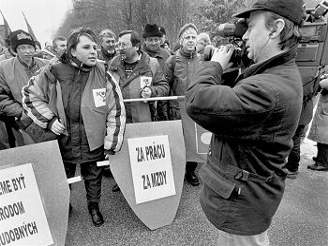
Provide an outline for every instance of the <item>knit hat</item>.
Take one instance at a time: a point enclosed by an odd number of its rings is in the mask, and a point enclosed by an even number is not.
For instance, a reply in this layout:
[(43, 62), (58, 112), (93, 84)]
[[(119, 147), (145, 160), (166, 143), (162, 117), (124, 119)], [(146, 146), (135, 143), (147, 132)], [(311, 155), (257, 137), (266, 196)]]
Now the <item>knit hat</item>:
[(152, 37), (162, 37), (163, 35), (161, 31), (160, 33), (159, 27), (155, 24), (146, 24), (144, 29), (143, 38)]
[(13, 31), (10, 35), (10, 44), (13, 51), (17, 52), (16, 50), (19, 45), (26, 44), (32, 45), (35, 49), (35, 42), (32, 36), (28, 33), (22, 30), (15, 30), (17, 31)]
[(192, 23), (187, 23), (189, 24), (186, 24), (179, 30), (178, 35), (178, 39), (180, 39), (183, 34), (186, 30), (191, 28), (195, 30), (197, 33), (198, 31), (198, 30), (196, 26)]
[(288, 19), (298, 25), (302, 24), (304, 14), (304, 10), (303, 6), (304, 4), (303, 0), (257, 0), (250, 8), (234, 15), (234, 17), (243, 18), (248, 18), (251, 12), (259, 10), (263, 10), (273, 12), (279, 15)]

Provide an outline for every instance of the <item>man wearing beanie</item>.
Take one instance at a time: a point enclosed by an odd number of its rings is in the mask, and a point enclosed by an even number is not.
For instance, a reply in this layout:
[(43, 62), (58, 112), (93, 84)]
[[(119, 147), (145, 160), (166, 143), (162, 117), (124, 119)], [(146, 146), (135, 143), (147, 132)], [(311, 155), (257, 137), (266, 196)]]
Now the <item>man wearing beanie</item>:
[[(200, 57), (197, 56), (196, 47), (197, 29), (195, 25), (190, 23), (183, 26), (178, 33), (178, 41), (181, 47), (176, 53), (175, 55), (170, 56), (166, 62), (164, 71), (170, 86), (170, 95), (177, 96), (184, 96), (187, 88), (190, 84), (195, 72), (198, 68), (200, 64)], [(182, 119), (183, 130), (186, 148), (186, 172), (185, 177), (187, 182), (194, 186), (199, 186), (199, 181), (197, 176), (195, 173), (197, 166), (197, 162), (203, 160), (195, 152), (196, 147), (193, 132), (195, 131), (194, 124), (185, 112), (185, 106), (184, 101), (169, 101), (169, 119), (173, 120)], [(182, 118), (180, 112), (184, 113)]]
[(246, 46), (248, 58), (252, 59), (255, 64), (245, 69), (235, 81), (222, 81), (222, 73), (231, 67), (230, 59), (233, 53), (232, 45), (223, 46), (215, 50), (211, 61), (205, 62), (195, 75), (192, 85), (186, 91), (186, 104), (187, 112), (194, 121), (213, 133), (208, 155), (207, 163), (198, 171), (203, 184), (200, 197), (202, 209), (210, 222), (219, 230), (218, 245), (253, 246), (259, 245), (264, 246), (270, 245), (267, 233), (268, 229), (281, 201), (284, 191), (286, 174), (283, 168), (287, 157), (292, 147), (292, 138), (296, 130), (301, 111), (303, 94), (301, 76), (295, 61), (296, 51), (300, 37), (300, 27), (303, 21), (303, 0), (257, 0), (251, 8), (237, 14), (237, 18), (246, 18), (248, 28), (243, 37)]
[(24, 129), (32, 123), (32, 120), (23, 112), (21, 91), (23, 86), (27, 83), (30, 78), (35, 75), (40, 68), (47, 64), (47, 61), (34, 57), (35, 51), (35, 43), (31, 35), (23, 30), (15, 30), (10, 35), (10, 42), (11, 48), (17, 55), (14, 57), (0, 62), (0, 115), (2, 119), (4, 119), (7, 124), (7, 128), (9, 136), (13, 134), (15, 138), (15, 142), (14, 145), (19, 146), (29, 143), (31, 143), (32, 139), (24, 139), (19, 131), (19, 128)]

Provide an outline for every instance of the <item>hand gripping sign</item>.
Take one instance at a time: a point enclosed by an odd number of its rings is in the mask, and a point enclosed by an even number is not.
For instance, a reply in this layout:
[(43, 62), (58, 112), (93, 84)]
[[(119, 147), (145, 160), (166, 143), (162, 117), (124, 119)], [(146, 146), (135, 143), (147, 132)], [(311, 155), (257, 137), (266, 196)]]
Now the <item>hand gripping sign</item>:
[(65, 245), (65, 241), (68, 221), (69, 192), (67, 181), (58, 145), (56, 141), (51, 141), (38, 144), (29, 145), (0, 151), (0, 245), (43, 245)]

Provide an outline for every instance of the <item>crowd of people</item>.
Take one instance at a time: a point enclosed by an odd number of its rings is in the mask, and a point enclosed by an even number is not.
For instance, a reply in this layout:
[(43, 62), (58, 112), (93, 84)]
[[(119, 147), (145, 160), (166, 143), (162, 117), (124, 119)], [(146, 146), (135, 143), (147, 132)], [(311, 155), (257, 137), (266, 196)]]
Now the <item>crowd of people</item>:
[[(141, 35), (136, 30), (123, 30), (116, 35), (111, 29), (104, 29), (97, 35), (89, 28), (80, 28), (72, 31), (68, 37), (57, 36), (52, 43), (41, 49), (40, 44), (28, 33), (22, 30), (13, 31), (9, 37), (9, 43), (1, 42), (0, 71), (0, 149), (4, 149), (51, 140), (58, 141), (67, 177), (74, 177), (77, 165), (80, 166), (85, 186), (88, 210), (95, 226), (103, 225), (104, 220), (99, 208), (102, 176), (110, 176), (110, 169), (97, 166), (97, 162), (108, 158), (120, 150), (123, 142), (126, 123), (174, 120), (182, 120), (186, 149), (186, 181), (193, 186), (198, 186), (200, 182), (196, 171), (198, 163), (190, 152), (191, 132), (188, 122), (193, 121), (213, 133), (208, 155), (207, 164), (202, 166), (199, 172), (202, 182), (201, 205), (208, 219), (221, 231), (224, 245), (228, 242), (235, 242), (231, 245), (268, 245), (267, 230), (282, 198), (285, 178), (296, 178), (300, 160), (300, 143), (313, 115), (313, 99), (303, 97), (302, 80), (295, 61), (296, 50), (300, 35), (299, 29), (303, 19), (303, 2), (299, 0), (255, 1), (251, 8), (235, 16), (247, 20), (248, 28), (243, 37), (249, 57), (255, 63), (241, 71), (237, 78), (224, 77), (224, 72), (231, 67), (232, 46), (227, 45), (216, 48), (210, 61), (203, 61), (202, 55), (206, 46), (212, 44), (208, 33), (200, 33), (193, 23), (184, 24), (178, 32), (176, 48), (171, 50), (164, 28), (155, 24), (146, 24)], [(309, 169), (320, 171), (328, 171), (327, 99), (328, 79), (324, 79), (319, 83), (322, 89), (318, 106), (310, 131), (309, 138), (317, 142), (318, 153)], [(124, 103), (122, 99), (160, 97), (164, 96), (185, 96), (186, 100)], [(111, 190), (120, 191), (116, 184)]]

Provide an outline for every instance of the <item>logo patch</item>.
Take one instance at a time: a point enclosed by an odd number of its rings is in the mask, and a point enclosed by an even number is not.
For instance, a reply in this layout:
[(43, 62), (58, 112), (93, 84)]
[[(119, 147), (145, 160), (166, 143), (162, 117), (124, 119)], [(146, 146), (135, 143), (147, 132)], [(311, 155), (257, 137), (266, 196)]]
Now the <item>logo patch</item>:
[(99, 107), (107, 105), (106, 104), (106, 88), (100, 88), (98, 89), (93, 89), (93, 96), (95, 104), (95, 107)]

